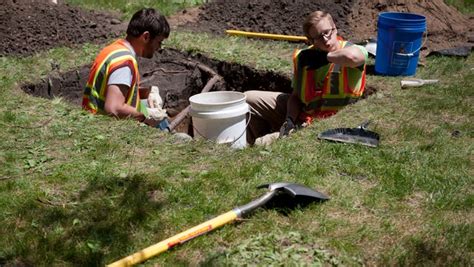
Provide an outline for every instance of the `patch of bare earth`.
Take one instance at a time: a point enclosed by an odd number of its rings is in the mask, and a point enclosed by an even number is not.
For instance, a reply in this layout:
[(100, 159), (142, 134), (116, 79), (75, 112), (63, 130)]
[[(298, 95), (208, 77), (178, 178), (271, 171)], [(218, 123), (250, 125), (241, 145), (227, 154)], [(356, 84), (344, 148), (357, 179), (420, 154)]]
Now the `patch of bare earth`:
[(45, 0), (2, 0), (0, 7), (0, 56), (25, 56), (50, 49), (54, 47), (75, 45), (89, 42), (96, 43), (101, 43), (105, 42), (111, 38), (117, 37), (124, 33), (125, 27), (117, 14), (85, 10), (80, 8), (68, 5), (60, 1), (58, 5), (52, 4)]

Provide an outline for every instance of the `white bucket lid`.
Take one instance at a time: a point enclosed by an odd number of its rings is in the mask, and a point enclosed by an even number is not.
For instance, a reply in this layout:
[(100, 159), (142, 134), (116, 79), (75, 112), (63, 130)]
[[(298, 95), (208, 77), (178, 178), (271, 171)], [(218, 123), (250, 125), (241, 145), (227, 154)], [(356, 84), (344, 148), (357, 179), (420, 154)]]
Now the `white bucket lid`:
[(219, 110), (211, 111), (194, 110), (191, 106), (190, 113), (190, 114), (193, 118), (210, 119), (221, 119), (234, 118), (245, 115), (249, 112), (249, 105), (246, 103), (242, 103), (242, 104)]
[(228, 109), (233, 109), (237, 106), (239, 106), (246, 103), (246, 97), (244, 93), (232, 91), (216, 91), (212, 92), (209, 92), (197, 94), (189, 98), (191, 109), (198, 112), (201, 111), (222, 111)]

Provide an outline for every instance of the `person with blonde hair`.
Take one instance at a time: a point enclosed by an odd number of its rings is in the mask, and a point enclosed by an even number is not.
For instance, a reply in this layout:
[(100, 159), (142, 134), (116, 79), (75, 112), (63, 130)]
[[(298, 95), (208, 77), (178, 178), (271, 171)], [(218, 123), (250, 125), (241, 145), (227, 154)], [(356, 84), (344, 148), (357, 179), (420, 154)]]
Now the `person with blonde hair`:
[(310, 45), (306, 49), (296, 50), (293, 56), (293, 65), (292, 94), (287, 94), (279, 92), (261, 91), (249, 91), (245, 92), (252, 113), (247, 136), (247, 141), (251, 144), (255, 143), (256, 139), (270, 133), (274, 136), (282, 137), (287, 136), (297, 128), (310, 124), (315, 119), (321, 119), (333, 115), (339, 110), (361, 97), (365, 88), (366, 76), (365, 71), (368, 54), (365, 48), (346, 41), (341, 37), (337, 35), (338, 31), (331, 14), (321, 11), (315, 11), (308, 16), (304, 22), (303, 29)]

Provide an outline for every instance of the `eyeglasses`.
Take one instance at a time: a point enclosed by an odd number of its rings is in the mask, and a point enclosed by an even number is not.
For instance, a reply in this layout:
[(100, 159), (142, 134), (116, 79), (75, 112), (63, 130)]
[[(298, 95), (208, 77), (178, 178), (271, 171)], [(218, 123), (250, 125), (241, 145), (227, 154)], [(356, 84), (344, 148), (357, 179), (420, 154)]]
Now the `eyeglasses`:
[(308, 39), (310, 42), (315, 43), (316, 43), (323, 40), (324, 39), (329, 39), (332, 35), (336, 29), (337, 28), (333, 28), (326, 30), (322, 32), (322, 33), (315, 37), (309, 36)]

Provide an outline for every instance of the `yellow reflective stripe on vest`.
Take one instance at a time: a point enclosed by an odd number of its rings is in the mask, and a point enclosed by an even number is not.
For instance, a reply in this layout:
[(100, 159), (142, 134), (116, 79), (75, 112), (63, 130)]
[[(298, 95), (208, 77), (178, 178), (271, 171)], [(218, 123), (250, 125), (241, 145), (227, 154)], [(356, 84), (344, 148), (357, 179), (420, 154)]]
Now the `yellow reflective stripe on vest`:
[(138, 95), (137, 89), (138, 77), (138, 65), (136, 60), (128, 49), (117, 49), (110, 53), (103, 61), (99, 63), (99, 67), (96, 70), (92, 84), (87, 84), (87, 88), (85, 94), (89, 99), (88, 105), (92, 110), (99, 111), (103, 111), (108, 78), (112, 67), (130, 66), (134, 80), (131, 85), (126, 101), (126, 103), (135, 107), (138, 107), (139, 101), (137, 101)]
[[(116, 55), (117, 53), (122, 52), (124, 53), (122, 54), (128, 54), (131, 52), (127, 49), (118, 49), (109, 54), (99, 65), (93, 79), (94, 83), (92, 86), (95, 86), (95, 84), (100, 73), (106, 63), (109, 63), (110, 58)], [(102, 87), (101, 85), (100, 89)], [(108, 73), (108, 70), (107, 71)]]
[[(356, 101), (361, 96), (365, 82), (365, 71), (364, 67), (356, 68), (343, 67), (337, 64), (331, 63), (320, 67), (316, 69), (309, 70), (304, 66), (297, 66), (304, 49), (295, 52), (293, 61), (295, 65), (293, 83), (293, 88), (298, 94), (301, 102), (305, 104), (304, 111), (319, 110), (330, 110), (336, 111), (348, 104)], [(339, 40), (342, 47), (347, 47), (353, 45), (347, 41)]]
[[(133, 57), (128, 53), (131, 53), (127, 50), (117, 50), (112, 53), (108, 56), (106, 60), (103, 61), (100, 67), (99, 67), (94, 79), (95, 83), (100, 82), (100, 88), (99, 86), (100, 89), (101, 87), (99, 99), (105, 100), (105, 91), (107, 90), (102, 90), (103, 87), (104, 89), (107, 85), (108, 78), (110, 74), (110, 68), (111, 64), (118, 62), (125, 57)], [(104, 74), (103, 75), (102, 79), (98, 80), (98, 78), (100, 74)], [(118, 56), (117, 59), (113, 57)], [(104, 71), (104, 64), (106, 68)], [(107, 77), (107, 79), (103, 78)]]

